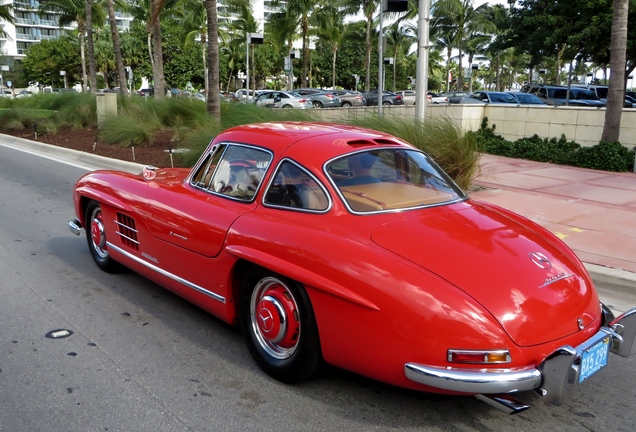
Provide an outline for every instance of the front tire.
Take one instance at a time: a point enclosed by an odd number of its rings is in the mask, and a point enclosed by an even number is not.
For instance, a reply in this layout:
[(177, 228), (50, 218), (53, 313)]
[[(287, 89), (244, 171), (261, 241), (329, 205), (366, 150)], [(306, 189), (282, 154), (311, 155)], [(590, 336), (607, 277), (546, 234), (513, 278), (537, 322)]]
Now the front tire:
[(240, 323), (250, 353), (259, 367), (266, 373), (277, 380), (286, 383), (295, 383), (306, 379), (316, 374), (322, 362), (322, 357), (314, 312), (305, 289), (299, 284), (284, 277), (260, 268), (254, 268), (241, 288), (240, 305)]
[(95, 201), (91, 201), (86, 208), (85, 219), (85, 228), (88, 247), (95, 264), (103, 271), (110, 273), (114, 273), (121, 269), (121, 265), (111, 258), (106, 244), (107, 240), (106, 231), (103, 218), (103, 214), (99, 203)]

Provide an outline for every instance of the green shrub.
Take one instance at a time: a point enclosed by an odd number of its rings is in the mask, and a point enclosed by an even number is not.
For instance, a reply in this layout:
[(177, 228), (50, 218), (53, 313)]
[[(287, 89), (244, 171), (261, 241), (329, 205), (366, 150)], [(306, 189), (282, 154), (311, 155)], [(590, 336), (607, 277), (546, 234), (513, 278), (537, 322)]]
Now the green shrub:
[(559, 139), (553, 138), (549, 139), (541, 138), (536, 134), (531, 137), (522, 138), (512, 142), (506, 140), (502, 137), (494, 133), (494, 128), (487, 128), (487, 117), (484, 117), (480, 130), (475, 133), (477, 138), (479, 150), (485, 153), (516, 158), (596, 169), (610, 171), (632, 171), (634, 166), (634, 150), (630, 150), (617, 142), (611, 143), (603, 142), (591, 147), (584, 147), (573, 141), (568, 141), (563, 134)]
[(607, 142), (601, 141), (599, 144), (592, 147), (581, 147), (577, 153), (576, 158), (577, 166), (594, 169), (609, 171), (632, 171), (634, 164), (634, 150), (630, 150), (617, 142)]

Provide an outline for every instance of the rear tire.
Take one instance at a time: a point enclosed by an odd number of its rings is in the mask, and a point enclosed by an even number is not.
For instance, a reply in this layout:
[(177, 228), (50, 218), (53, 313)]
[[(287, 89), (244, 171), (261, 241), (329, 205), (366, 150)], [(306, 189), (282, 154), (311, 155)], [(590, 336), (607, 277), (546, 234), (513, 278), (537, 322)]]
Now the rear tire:
[(313, 101), (312, 104), (314, 108), (323, 108), (323, 106), (321, 102), (317, 101)]
[(344, 107), (348, 108), (352, 106), (353, 105), (349, 102), (343, 102), (341, 106)]
[(387, 101), (385, 101), (381, 104), (384, 106), (388, 105), (392, 105), (392, 103)]
[(107, 245), (107, 237), (101, 208), (98, 202), (92, 200), (86, 208), (85, 219), (85, 228), (88, 247), (95, 264), (103, 271), (110, 273), (115, 273), (121, 269), (121, 264), (112, 259), (109, 253)]
[(262, 268), (253, 268), (241, 288), (240, 303), (240, 324), (250, 353), (257, 364), (262, 370), (276, 380), (286, 383), (295, 383), (306, 379), (316, 374), (322, 363), (322, 357), (316, 320), (309, 298), (303, 286), (296, 282)]

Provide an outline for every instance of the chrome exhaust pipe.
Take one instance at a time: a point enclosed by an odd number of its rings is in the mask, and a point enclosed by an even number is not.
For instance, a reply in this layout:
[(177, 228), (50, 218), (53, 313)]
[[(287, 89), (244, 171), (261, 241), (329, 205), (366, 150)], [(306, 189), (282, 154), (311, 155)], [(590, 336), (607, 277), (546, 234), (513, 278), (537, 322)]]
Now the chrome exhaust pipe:
[(478, 394), (474, 396), (479, 400), (495, 408), (508, 414), (517, 414), (530, 408), (530, 406), (519, 401), (507, 395), (502, 394), (494, 395), (490, 395)]

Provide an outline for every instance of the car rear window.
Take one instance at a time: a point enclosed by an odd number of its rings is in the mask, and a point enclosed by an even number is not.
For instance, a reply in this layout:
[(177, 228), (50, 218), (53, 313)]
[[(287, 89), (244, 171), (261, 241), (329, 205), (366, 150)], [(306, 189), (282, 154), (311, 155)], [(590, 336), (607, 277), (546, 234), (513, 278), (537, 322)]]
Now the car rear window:
[(348, 208), (355, 213), (370, 213), (409, 209), (451, 203), (465, 198), (464, 194), (446, 174), (425, 154), (416, 150), (391, 149), (358, 152), (333, 160), (326, 165), (326, 171)]

